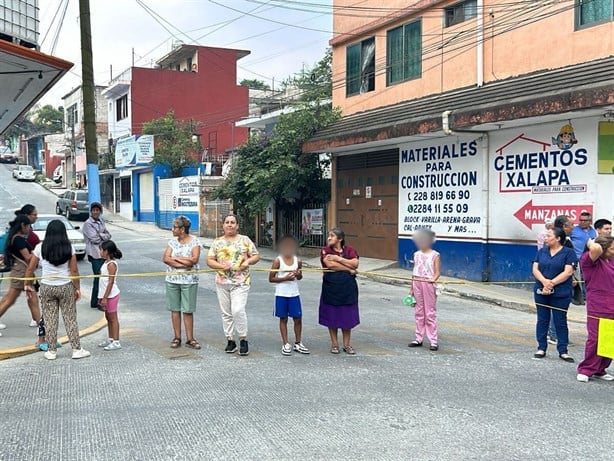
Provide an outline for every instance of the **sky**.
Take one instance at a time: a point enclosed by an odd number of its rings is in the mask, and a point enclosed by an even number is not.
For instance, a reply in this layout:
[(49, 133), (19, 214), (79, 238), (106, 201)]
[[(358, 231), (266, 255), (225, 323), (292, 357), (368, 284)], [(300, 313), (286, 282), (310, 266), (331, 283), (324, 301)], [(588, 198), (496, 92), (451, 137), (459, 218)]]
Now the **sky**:
[[(332, 33), (332, 18), (331, 9), (305, 7), (308, 11), (299, 11), (280, 7), (285, 3), (274, 0), (90, 0), (95, 84), (106, 85), (109, 81), (111, 65), (115, 76), (131, 66), (133, 48), (136, 66), (150, 67), (160, 58), (169, 52), (175, 41), (249, 50), (251, 54), (238, 62), (238, 79), (254, 78), (277, 84), (290, 75), (318, 61), (323, 56)], [(58, 31), (64, 0), (39, 0), (41, 51), (75, 63), (72, 70), (43, 97), (39, 104), (62, 105), (61, 97), (80, 84), (81, 63), (78, 0), (70, 0), (61, 27)], [(170, 32), (157, 22), (141, 5), (148, 7), (169, 23), (161, 21)], [(317, 5), (332, 4), (332, 0), (313, 0)], [(271, 21), (292, 24), (288, 27)], [(305, 30), (300, 27), (325, 31)]]

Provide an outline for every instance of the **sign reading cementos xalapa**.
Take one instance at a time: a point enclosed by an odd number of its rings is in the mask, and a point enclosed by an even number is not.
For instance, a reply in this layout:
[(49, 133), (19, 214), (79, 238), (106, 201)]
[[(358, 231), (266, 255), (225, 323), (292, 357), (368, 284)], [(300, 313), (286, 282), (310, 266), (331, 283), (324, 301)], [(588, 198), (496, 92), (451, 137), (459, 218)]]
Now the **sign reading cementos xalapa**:
[(530, 125), (488, 132), (488, 138), (474, 139), (450, 137), (399, 146), (399, 214), (398, 218), (399, 258), (402, 265), (409, 263), (415, 247), (408, 238), (420, 228), (430, 228), (440, 237), (437, 248), (454, 256), (444, 260), (445, 274), (476, 280), (525, 280), (530, 277), (530, 262), (534, 256), (537, 233), (544, 229), (544, 220), (567, 214), (576, 224), (583, 211), (592, 212), (594, 218), (614, 219), (614, 182), (607, 168), (598, 169), (598, 146), (607, 145), (601, 138), (609, 135), (607, 130), (601, 129), (599, 116)]
[(604, 217), (612, 218), (605, 202), (612, 202), (603, 194), (598, 194), (599, 187), (604, 188), (606, 177), (598, 176), (597, 161), (598, 119), (592, 118), (537, 125), (518, 129), (493, 132), (490, 137), (490, 196), (492, 229), (491, 236), (496, 239), (533, 240), (536, 233), (542, 230), (545, 219), (553, 219), (560, 215), (569, 215), (576, 224), (582, 211), (604, 213)]

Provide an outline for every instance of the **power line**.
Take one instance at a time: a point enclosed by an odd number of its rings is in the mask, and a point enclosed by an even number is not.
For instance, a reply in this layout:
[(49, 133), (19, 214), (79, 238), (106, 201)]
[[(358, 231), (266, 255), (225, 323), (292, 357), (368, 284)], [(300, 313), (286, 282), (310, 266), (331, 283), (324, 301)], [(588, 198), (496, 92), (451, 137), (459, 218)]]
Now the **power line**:
[[(491, 40), (498, 36), (548, 17), (550, 17), (568, 10), (574, 6), (567, 6), (554, 11), (547, 12), (540, 15), (534, 16), (535, 11), (550, 5), (543, 4), (538, 6), (534, 4), (534, 8), (519, 12), (515, 10), (504, 17), (502, 21), (498, 22), (491, 35), (485, 34), (481, 43), (487, 40)], [(436, 53), (444, 53), (448, 57), (428, 68), (422, 70), (422, 74), (442, 65), (466, 52), (467, 48), (475, 46), (478, 42), (473, 36), (458, 41), (455, 46), (447, 50), (441, 47), (441, 42), (437, 43), (426, 49), (426, 53), (423, 57), (423, 61), (429, 59), (431, 54)], [(217, 112), (209, 112), (201, 114), (194, 114), (193, 118), (197, 119), (202, 116), (204, 117), (227, 116), (232, 117), (226, 120), (216, 120), (214, 125), (218, 125), (235, 120), (236, 120), (236, 111), (219, 111)], [(333, 89), (338, 89), (345, 85), (345, 78), (333, 78)], [(381, 90), (357, 101), (355, 103), (345, 107), (348, 108), (362, 103), (369, 98), (375, 97), (381, 95)], [(164, 116), (162, 112), (138, 101), (132, 100), (133, 103), (147, 108)], [(377, 71), (376, 75), (379, 75), (387, 71), (386, 66)], [(530, 18), (519, 19), (521, 16), (532, 15)], [(475, 33), (475, 29), (468, 29), (467, 33)], [(165, 20), (168, 24), (177, 29), (177, 28)], [(304, 93), (302, 90), (297, 93), (300, 94)], [(454, 52), (458, 52), (453, 55), (449, 55)], [(172, 36), (177, 36), (173, 32)]]
[(69, 3), (69, 0), (66, 0), (64, 4), (64, 9), (63, 9), (61, 17), (58, 23), (58, 28), (57, 26), (56, 32), (54, 36), (50, 53), (52, 55), (54, 54), (58, 41), (61, 30), (63, 26), (64, 21), (68, 7)]
[(45, 33), (40, 43), (41, 47), (44, 43), (49, 33), (53, 27), (54, 21), (55, 23), (56, 18), (60, 11), (64, 0), (60, 0), (48, 28)]
[[(561, 8), (550, 13), (543, 14), (533, 18), (533, 20), (521, 26), (510, 26), (508, 29), (493, 35), (488, 38), (485, 35), (481, 43), (487, 40), (491, 40), (495, 37), (499, 36), (516, 29), (539, 21), (549, 17), (553, 17), (576, 7), (572, 4)], [(426, 69), (421, 70), (423, 74), (428, 71), (441, 66), (445, 63), (459, 56), (465, 52), (465, 50), (461, 50), (460, 52)], [(362, 104), (366, 101), (376, 96), (379, 96), (383, 93), (380, 91), (378, 92), (374, 91), (373, 94), (359, 100), (352, 104), (345, 106), (347, 108), (355, 107), (357, 105)], [(474, 46), (474, 43), (464, 46), (465, 49), (469, 46)], [(386, 87), (383, 91), (387, 90), (392, 87)], [(336, 89), (341, 88), (338, 85)]]

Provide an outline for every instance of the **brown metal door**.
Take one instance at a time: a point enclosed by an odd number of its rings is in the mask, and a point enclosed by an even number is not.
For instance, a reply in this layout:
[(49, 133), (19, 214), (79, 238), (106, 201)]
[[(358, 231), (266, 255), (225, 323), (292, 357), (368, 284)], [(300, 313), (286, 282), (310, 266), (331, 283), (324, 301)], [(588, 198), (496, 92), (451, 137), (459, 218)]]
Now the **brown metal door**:
[(383, 151), (337, 158), (337, 223), (345, 231), (349, 244), (355, 247), (361, 256), (384, 259), (397, 260), (398, 254), (398, 149)]

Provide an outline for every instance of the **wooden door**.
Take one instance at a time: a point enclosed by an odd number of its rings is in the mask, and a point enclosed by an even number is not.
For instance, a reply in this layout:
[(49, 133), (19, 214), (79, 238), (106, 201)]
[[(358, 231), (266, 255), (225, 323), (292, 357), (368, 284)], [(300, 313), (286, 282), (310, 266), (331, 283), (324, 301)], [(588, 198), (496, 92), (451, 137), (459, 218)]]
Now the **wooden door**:
[(355, 247), (361, 256), (384, 259), (397, 260), (398, 256), (398, 149), (389, 150), (339, 157), (337, 161), (336, 181), (337, 193), (337, 224), (345, 231), (349, 244)]

